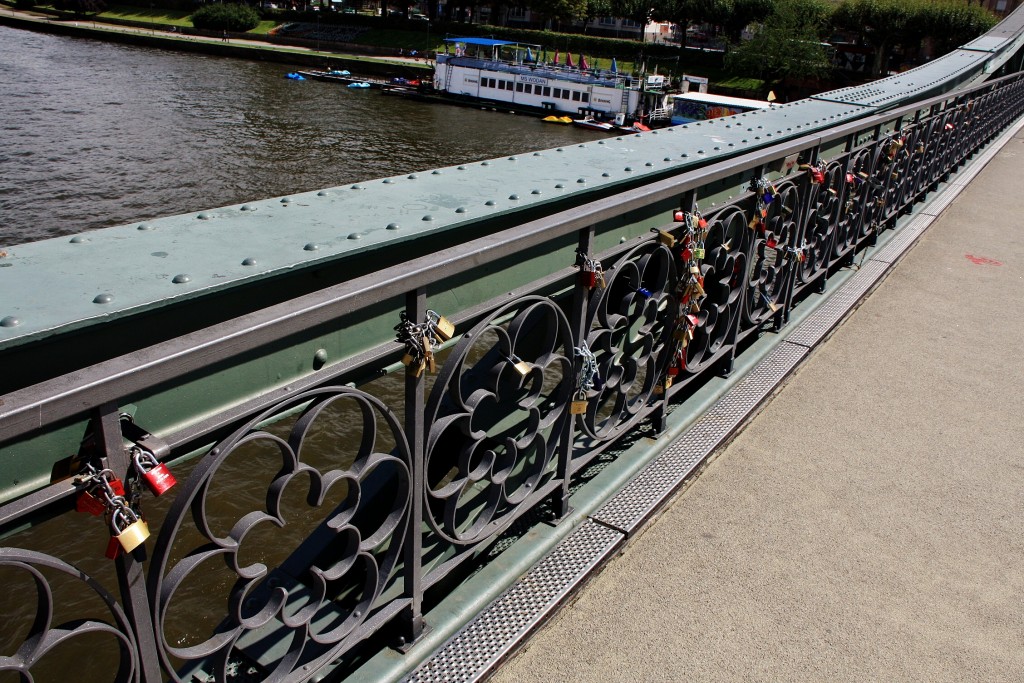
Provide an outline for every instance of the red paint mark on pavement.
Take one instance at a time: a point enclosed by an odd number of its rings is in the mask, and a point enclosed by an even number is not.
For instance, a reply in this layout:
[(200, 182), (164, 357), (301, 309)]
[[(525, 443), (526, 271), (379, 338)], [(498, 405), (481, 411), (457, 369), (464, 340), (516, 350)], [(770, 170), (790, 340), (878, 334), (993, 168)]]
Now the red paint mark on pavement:
[(997, 260), (991, 258), (969, 254), (965, 254), (965, 256), (968, 260), (977, 265), (1003, 266), (1003, 263)]

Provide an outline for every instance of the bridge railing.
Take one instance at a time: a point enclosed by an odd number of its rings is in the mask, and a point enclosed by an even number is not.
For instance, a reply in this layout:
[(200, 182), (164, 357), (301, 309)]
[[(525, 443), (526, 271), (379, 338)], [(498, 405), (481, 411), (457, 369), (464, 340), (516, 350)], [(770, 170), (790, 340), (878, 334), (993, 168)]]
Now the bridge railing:
[[(699, 383), (730, 370), (734, 359), (757, 338), (783, 328), (794, 306), (818, 291), (976, 151), (1024, 112), (1024, 81), (1017, 75), (845, 124), (508, 227), (9, 394), (1, 438), (6, 445), (74, 425), (83, 412), (90, 418), (78, 452), (53, 474), (52, 483), (1, 506), (0, 572), (8, 589), (1, 670), (21, 672), (23, 678), (66, 675), (72, 665), (81, 679), (147, 680), (305, 680), (326, 669), (358, 679), (358, 662), (375, 647), (413, 642), (422, 632), (424, 603), (436, 602), (525, 519), (560, 520), (570, 509), (573, 491), (599, 456), (614, 457), (614, 449), (644, 424), (659, 430), (669, 403), (683, 402)], [(404, 315), (390, 318), (399, 338), (345, 358), (272, 392), (152, 435), (135, 407), (154, 387), (183, 386), (308, 333), (346, 335), (351, 319), (367, 320), (387, 301), (401, 301)], [(439, 283), (507, 278), (511, 286), (468, 307), (440, 310)], [(168, 483), (153, 461), (169, 465), (178, 483), (156, 496)], [(522, 282), (509, 275), (528, 260), (536, 276)]]

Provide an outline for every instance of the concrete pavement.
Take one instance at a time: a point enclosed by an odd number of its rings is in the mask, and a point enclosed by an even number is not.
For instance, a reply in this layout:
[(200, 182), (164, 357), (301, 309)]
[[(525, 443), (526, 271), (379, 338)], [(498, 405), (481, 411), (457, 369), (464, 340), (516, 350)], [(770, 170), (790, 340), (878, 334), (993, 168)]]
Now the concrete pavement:
[(492, 677), (498, 683), (601, 681), (1024, 681), (1024, 359), (1024, 207), (1020, 179), (1024, 174), (1024, 135), (1020, 129), (851, 317), (803, 364), (771, 402), (681, 495), (507, 663)]

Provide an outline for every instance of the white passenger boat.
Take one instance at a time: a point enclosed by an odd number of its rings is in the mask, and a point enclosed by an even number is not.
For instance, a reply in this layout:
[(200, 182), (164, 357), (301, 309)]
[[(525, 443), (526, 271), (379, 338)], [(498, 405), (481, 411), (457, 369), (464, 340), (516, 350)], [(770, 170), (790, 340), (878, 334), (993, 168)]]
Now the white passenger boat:
[(485, 38), (445, 38), (447, 54), (437, 54), (434, 81), (435, 93), (483, 104), (551, 115), (569, 115), (602, 121), (613, 121), (618, 125), (642, 120), (651, 112), (663, 110), (671, 103), (665, 76), (646, 76), (641, 78), (619, 73), (614, 69), (591, 69), (581, 57), (579, 65), (557, 63), (557, 57), (549, 63), (541, 55), (540, 46)]

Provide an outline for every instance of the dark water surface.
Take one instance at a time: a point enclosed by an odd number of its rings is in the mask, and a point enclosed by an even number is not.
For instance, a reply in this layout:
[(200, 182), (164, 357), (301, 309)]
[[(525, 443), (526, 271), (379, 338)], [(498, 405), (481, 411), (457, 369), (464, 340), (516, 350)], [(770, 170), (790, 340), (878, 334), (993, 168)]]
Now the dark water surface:
[(509, 114), (419, 103), (315, 81), (295, 82), (283, 78), (289, 66), (182, 53), (34, 33), (0, 26), (0, 246), (364, 180), (594, 139), (594, 133)]

